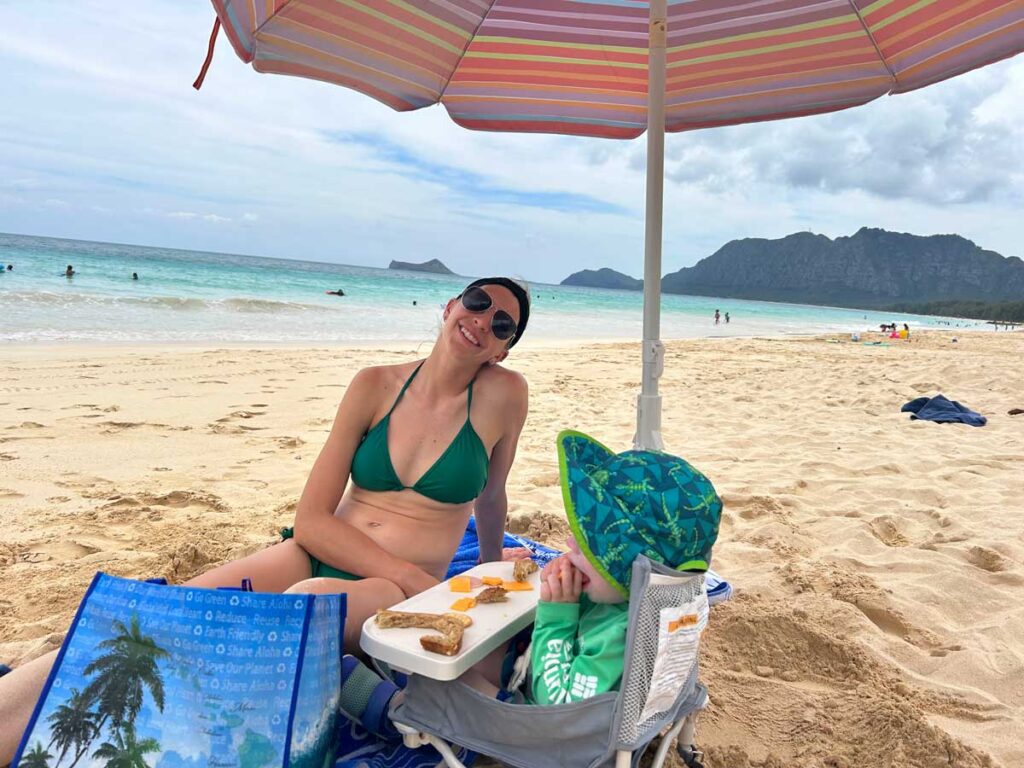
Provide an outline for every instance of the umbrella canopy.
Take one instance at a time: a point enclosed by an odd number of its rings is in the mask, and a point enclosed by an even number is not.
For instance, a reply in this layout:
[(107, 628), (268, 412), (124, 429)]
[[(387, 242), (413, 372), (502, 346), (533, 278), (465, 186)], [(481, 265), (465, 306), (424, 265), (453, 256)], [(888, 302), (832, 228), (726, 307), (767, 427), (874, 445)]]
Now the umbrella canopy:
[[(353, 88), (403, 112), (441, 102), (458, 125), (477, 130), (542, 132), (633, 139), (647, 128), (649, 3), (628, 0), (212, 0), (236, 53), (258, 71), (304, 76)], [(884, 94), (909, 91), (1017, 53), (1024, 48), (1024, 1), (1010, 0), (676, 0), (667, 9), (665, 128), (668, 132), (838, 110), (865, 103)]]
[(664, 354), (659, 341), (664, 133), (829, 112), (860, 105), (885, 94), (914, 90), (1024, 51), (1024, 0), (671, 0), (380, 0), (212, 0), (217, 16), (238, 56), (260, 71), (314, 78), (360, 91), (402, 112), (441, 103), (457, 124), (476, 130), (551, 133), (621, 139), (635, 138), (648, 129), (643, 378), (638, 407), (637, 448), (660, 448), (660, 398), (656, 391)]

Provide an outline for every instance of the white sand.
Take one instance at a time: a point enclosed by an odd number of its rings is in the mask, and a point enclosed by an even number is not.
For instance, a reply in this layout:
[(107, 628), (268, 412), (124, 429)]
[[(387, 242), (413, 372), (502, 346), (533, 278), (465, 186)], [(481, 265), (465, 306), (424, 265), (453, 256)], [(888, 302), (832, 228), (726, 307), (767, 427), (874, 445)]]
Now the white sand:
[[(709, 474), (727, 504), (714, 566), (738, 588), (734, 600), (714, 609), (703, 656), (703, 677), (711, 692), (710, 710), (701, 718), (699, 740), (709, 751), (708, 767), (1024, 766), (1024, 416), (1007, 416), (1010, 408), (1024, 408), (1024, 333), (962, 334), (957, 345), (937, 331), (887, 348), (818, 339), (685, 341), (669, 343), (663, 384), (666, 446)], [(0, 349), (0, 660), (16, 664), (57, 646), (91, 574), (100, 569), (119, 575), (185, 577), (274, 541), (277, 529), (291, 522), (296, 500), (346, 384), (359, 366), (411, 359), (412, 349), (98, 348), (43, 346)], [(559, 428), (579, 428), (615, 448), (629, 448), (639, 379), (639, 344), (529, 345), (528, 339), (509, 361), (530, 380), (532, 409), (510, 479), (511, 527), (560, 545), (565, 533), (554, 445)], [(911, 422), (898, 408), (912, 397), (940, 391), (990, 416), (986, 428)]]

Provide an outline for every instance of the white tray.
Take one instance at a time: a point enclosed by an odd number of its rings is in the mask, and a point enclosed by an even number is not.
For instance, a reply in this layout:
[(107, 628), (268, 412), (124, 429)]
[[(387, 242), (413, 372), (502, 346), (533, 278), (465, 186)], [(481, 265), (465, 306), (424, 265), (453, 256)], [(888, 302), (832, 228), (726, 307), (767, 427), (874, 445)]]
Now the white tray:
[[(474, 621), (465, 631), (460, 652), (451, 657), (426, 651), (418, 641), (424, 634), (437, 634), (435, 630), (415, 628), (380, 629), (372, 616), (363, 625), (360, 643), (362, 649), (371, 656), (403, 672), (419, 674), (438, 680), (453, 680), (532, 622), (539, 597), (539, 572), (535, 572), (527, 579), (534, 589), (508, 592), (508, 602), (479, 604), (465, 613)], [(458, 598), (476, 596), (485, 586), (467, 593), (452, 592), (448, 581), (443, 582), (392, 607), (396, 611), (441, 613), (452, 612), (450, 607)], [(495, 576), (512, 581), (514, 562), (492, 562), (479, 565), (462, 574), (476, 577)]]

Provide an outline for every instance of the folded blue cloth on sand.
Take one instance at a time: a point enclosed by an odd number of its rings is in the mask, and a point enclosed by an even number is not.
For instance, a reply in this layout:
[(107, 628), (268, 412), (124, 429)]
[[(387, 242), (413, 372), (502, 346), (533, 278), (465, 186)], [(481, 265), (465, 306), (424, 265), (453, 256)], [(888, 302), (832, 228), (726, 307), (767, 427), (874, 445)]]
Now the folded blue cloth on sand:
[[(449, 566), (446, 578), (450, 578), (472, 568), (478, 564), (480, 551), (475, 518), (470, 518), (466, 531)], [(533, 559), (542, 567), (562, 553), (559, 551), (528, 539), (505, 532), (503, 547), (525, 547), (533, 551)]]
[(941, 394), (934, 397), (919, 397), (903, 405), (900, 412), (911, 412), (911, 419), (928, 420), (939, 423), (962, 423), (977, 427), (983, 426), (988, 422), (985, 417), (956, 401), (951, 401)]

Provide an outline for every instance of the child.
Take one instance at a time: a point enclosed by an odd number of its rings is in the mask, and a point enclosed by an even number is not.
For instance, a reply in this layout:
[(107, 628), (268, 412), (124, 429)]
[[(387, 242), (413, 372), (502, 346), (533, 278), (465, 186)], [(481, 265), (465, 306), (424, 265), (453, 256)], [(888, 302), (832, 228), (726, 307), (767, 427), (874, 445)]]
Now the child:
[(557, 437), (564, 505), (573, 535), (567, 539), (568, 552), (546, 566), (541, 575), (541, 590), (532, 638), (529, 702), (545, 705), (569, 703), (619, 689), (625, 661), (629, 593), (633, 562), (639, 554), (677, 570), (707, 571), (712, 546), (717, 537), (722, 504), (711, 483), (684, 460), (664, 453), (633, 450), (616, 455), (592, 438), (578, 432), (564, 431)]

